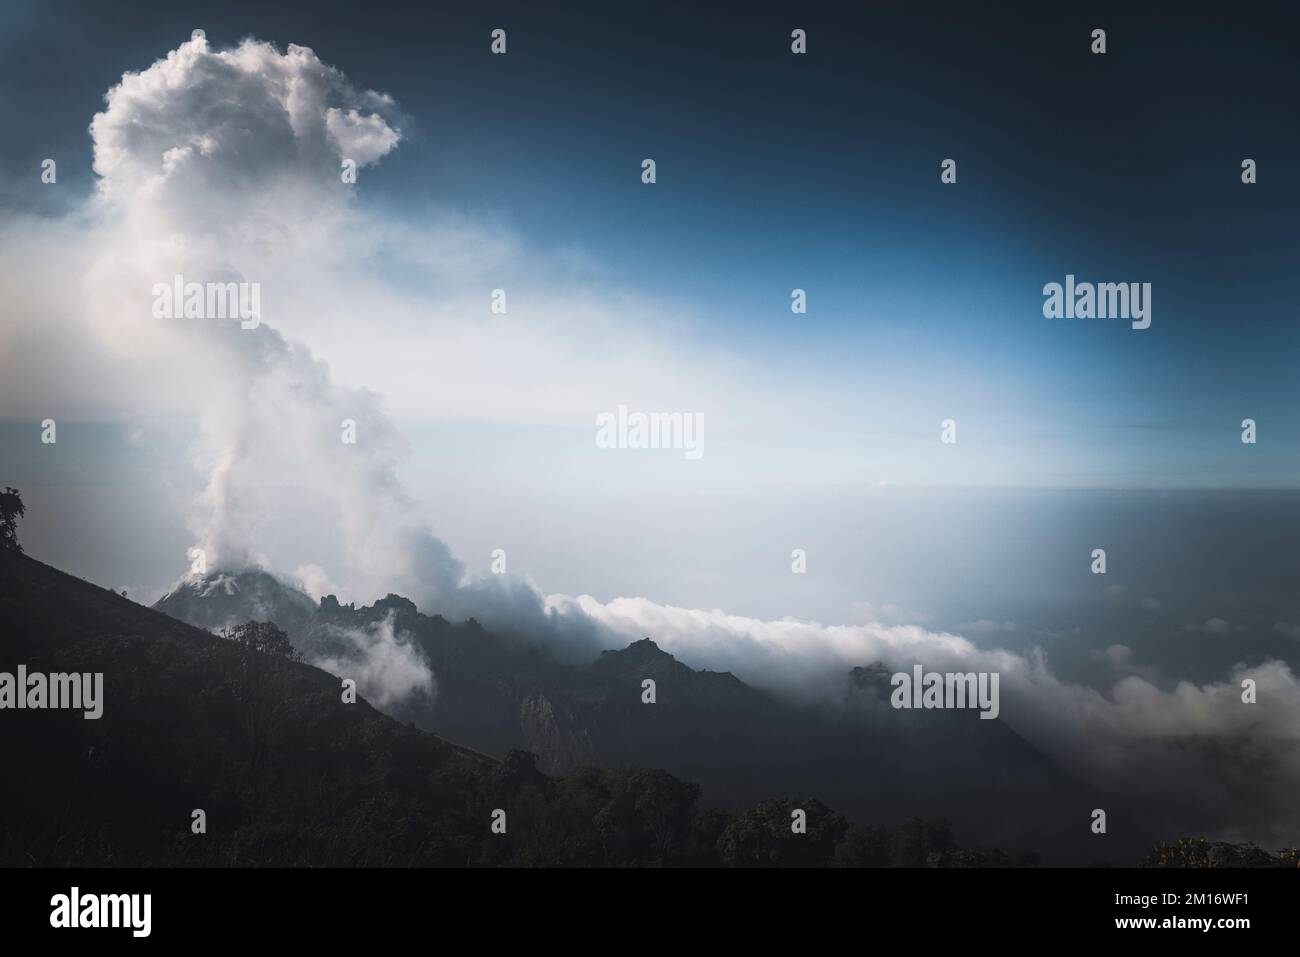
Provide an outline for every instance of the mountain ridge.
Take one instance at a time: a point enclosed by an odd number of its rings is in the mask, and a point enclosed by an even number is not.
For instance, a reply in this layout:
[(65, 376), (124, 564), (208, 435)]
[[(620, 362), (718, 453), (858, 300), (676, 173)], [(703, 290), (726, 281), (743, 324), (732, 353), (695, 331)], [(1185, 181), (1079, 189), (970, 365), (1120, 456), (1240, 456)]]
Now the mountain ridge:
[[(820, 704), (796, 704), (751, 686), (730, 672), (697, 671), (657, 645), (649, 635), (580, 664), (557, 660), (542, 648), (496, 635), (473, 619), (457, 623), (422, 611), (407, 598), (392, 593), (368, 606), (344, 605), (333, 596), (322, 597), (311, 617), (284, 628), (309, 660), (343, 661), (356, 644), (348, 638), (384, 626), (403, 646), (416, 650), (436, 678), (437, 696), (393, 702), (386, 710), (393, 716), (492, 756), (519, 749), (537, 754), (540, 771), (560, 776), (585, 765), (655, 767), (701, 784), (707, 803), (735, 810), (763, 797), (789, 793), (814, 793), (856, 818), (897, 821), (916, 813), (949, 817), (963, 834), (985, 843), (1041, 846), (1073, 856), (1080, 845), (1045, 808), (1068, 802), (1078, 785), (1002, 721), (977, 721), (971, 712), (924, 712), (919, 718), (888, 707), (888, 671), (875, 661), (848, 670)], [(655, 679), (655, 704), (642, 702), (643, 680)], [(296, 615), (301, 602), (285, 604)]]
[[(658, 769), (584, 767), (558, 779), (539, 773), (530, 754), (513, 749), (497, 760), (395, 720), (364, 701), (345, 702), (337, 678), (309, 665), (251, 650), (236, 638), (221, 638), (25, 556), (0, 555), (0, 615), (11, 625), (0, 637), (0, 670), (18, 663), (50, 671), (103, 673), (105, 706), (98, 721), (59, 711), (7, 711), (0, 722), (0, 749), (24, 786), (0, 789), (0, 866), (720, 866), (899, 866), (1033, 863), (1033, 856), (959, 848), (944, 822), (913, 820), (891, 829), (858, 826), (816, 798), (771, 798), (734, 813), (699, 808), (700, 787)], [(792, 834), (789, 823), (795, 807), (808, 814), (807, 838)], [(491, 830), (498, 815), (509, 815), (507, 834)]]

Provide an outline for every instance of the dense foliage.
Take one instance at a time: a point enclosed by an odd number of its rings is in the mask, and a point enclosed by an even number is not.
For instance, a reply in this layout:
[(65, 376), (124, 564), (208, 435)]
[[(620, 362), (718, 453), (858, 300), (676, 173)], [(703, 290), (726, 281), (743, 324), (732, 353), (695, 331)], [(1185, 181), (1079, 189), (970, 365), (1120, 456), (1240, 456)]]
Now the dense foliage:
[(17, 521), (24, 515), (25, 511), (19, 491), (11, 487), (7, 487), (0, 494), (0, 552), (21, 553), (23, 548), (17, 539)]
[(1183, 837), (1174, 842), (1163, 842), (1156, 845), (1150, 855), (1142, 862), (1142, 866), (1153, 867), (1199, 868), (1248, 867), (1300, 867), (1300, 848), (1284, 848), (1274, 855), (1252, 844), (1236, 844), (1224, 842), (1211, 842), (1203, 838), (1191, 838)]

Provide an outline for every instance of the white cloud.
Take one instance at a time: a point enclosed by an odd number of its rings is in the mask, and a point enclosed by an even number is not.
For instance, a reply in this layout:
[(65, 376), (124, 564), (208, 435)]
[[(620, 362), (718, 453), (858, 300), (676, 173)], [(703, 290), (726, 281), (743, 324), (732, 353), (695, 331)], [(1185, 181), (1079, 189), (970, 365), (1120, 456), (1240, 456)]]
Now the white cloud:
[(433, 672), (417, 648), (411, 643), (408, 635), (394, 632), (394, 615), (390, 612), (383, 620), (363, 629), (333, 629), (333, 635), (351, 646), (350, 653), (318, 657), (310, 662), (340, 678), (353, 678), (361, 695), (383, 709), (416, 696), (436, 697), (437, 687)]
[(393, 149), (400, 138), (400, 132), (390, 127), (382, 117), (375, 113), (362, 115), (354, 107), (345, 112), (332, 106), (326, 112), (326, 130), (339, 155), (345, 159), (351, 159), (359, 166), (365, 166), (375, 162)]
[[(551, 596), (550, 607), (575, 604), (623, 641), (646, 635), (694, 666), (733, 672), (745, 680), (805, 697), (820, 694), (849, 667), (881, 660), (893, 670), (906, 670), (916, 662), (936, 671), (997, 671), (1001, 676), (1001, 720), (1096, 790), (1120, 794), (1140, 793), (1168, 812), (1169, 819), (1232, 839), (1295, 840), (1293, 795), (1300, 786), (1300, 680), (1286, 663), (1274, 660), (1235, 666), (1223, 681), (1199, 685), (1183, 680), (1170, 685), (1148, 674), (1123, 676), (1107, 693), (1058, 680), (1039, 650), (1024, 655), (980, 648), (960, 636), (908, 626), (859, 625), (836, 626), (792, 619), (763, 621), (725, 613), (663, 606), (643, 598), (623, 598), (605, 604), (588, 597)], [(1131, 663), (1131, 650), (1115, 644), (1104, 654), (1118, 668)], [(1243, 703), (1241, 681), (1256, 680), (1260, 705)]]
[(319, 565), (315, 563), (307, 563), (298, 567), (291, 576), (291, 582), (302, 589), (305, 593), (317, 601), (327, 595), (337, 595), (340, 590), (339, 586), (332, 581), (326, 571)]
[[(252, 209), (259, 189), (279, 183), (288, 174), (329, 174), (337, 180), (340, 160), (346, 156), (365, 166), (385, 156), (400, 140), (392, 98), (354, 88), (339, 71), (322, 62), (310, 48), (291, 44), (283, 53), (269, 43), (248, 39), (232, 50), (213, 51), (202, 37), (187, 41), (143, 71), (128, 73), (105, 96), (105, 109), (92, 119), (90, 130), (95, 146), (94, 168), (104, 197), (121, 204), (145, 197), (172, 209), (188, 209), (181, 193), (221, 190), (225, 198), (246, 210)], [(231, 187), (255, 193), (240, 197)]]

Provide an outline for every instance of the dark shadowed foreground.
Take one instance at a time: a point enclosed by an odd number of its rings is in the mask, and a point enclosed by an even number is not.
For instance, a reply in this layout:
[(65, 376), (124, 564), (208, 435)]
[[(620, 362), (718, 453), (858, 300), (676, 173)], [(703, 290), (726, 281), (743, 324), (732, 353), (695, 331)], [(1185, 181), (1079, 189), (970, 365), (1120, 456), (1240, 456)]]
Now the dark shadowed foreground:
[[(576, 768), (560, 778), (540, 774), (531, 755), (514, 750), (500, 762), (380, 714), (363, 700), (344, 704), (339, 679), (313, 667), (212, 635), (18, 554), (0, 555), (0, 671), (26, 665), (29, 672), (103, 672), (103, 717), (87, 721), (80, 710), (7, 710), (0, 714), (0, 744), (8, 781), (0, 796), (0, 864), (7, 866), (115, 865), (334, 866), (480, 865), (999, 866), (1034, 863), (1032, 854), (958, 848), (945, 821), (930, 818), (883, 829), (856, 825), (812, 797), (767, 800), (737, 812), (703, 807), (699, 787), (660, 770)], [(807, 812), (807, 833), (793, 834), (790, 824), (794, 808)], [(1166, 863), (1205, 863), (1192, 854), (1166, 850)], [(206, 812), (206, 834), (190, 830), (196, 808)], [(506, 811), (506, 834), (492, 833), (493, 812)]]

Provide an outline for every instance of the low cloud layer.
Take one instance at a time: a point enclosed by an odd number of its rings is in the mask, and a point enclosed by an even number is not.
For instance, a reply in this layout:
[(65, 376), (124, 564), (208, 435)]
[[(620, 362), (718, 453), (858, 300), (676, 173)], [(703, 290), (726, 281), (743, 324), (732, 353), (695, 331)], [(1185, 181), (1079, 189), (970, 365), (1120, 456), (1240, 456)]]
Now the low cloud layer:
[(381, 708), (391, 708), (400, 703), (409, 703), (412, 698), (435, 699), (438, 692), (435, 677), (423, 656), (404, 633), (395, 633), (394, 617), (391, 612), (382, 620), (362, 629), (332, 629), (331, 636), (350, 646), (350, 653), (324, 656), (310, 662), (342, 679), (355, 679), (360, 694)]
[[(876, 624), (834, 626), (791, 619), (764, 621), (713, 611), (666, 607), (641, 597), (608, 602), (552, 596), (551, 607), (576, 606), (623, 641), (647, 635), (694, 667), (732, 671), (746, 680), (805, 699), (815, 697), (851, 667), (880, 660), (896, 672), (921, 662), (929, 671), (997, 671), (1001, 676), (1001, 719), (1099, 794), (1140, 795), (1145, 803), (1167, 815), (1170, 825), (1240, 839), (1248, 837), (1278, 846), (1297, 839), (1293, 797), (1300, 785), (1300, 680), (1286, 663), (1274, 660), (1237, 665), (1221, 681), (1205, 685), (1129, 674), (1104, 691), (1059, 681), (1040, 652), (1028, 657), (1001, 650), (981, 649), (963, 637), (914, 627)], [(1243, 703), (1243, 680), (1254, 681), (1257, 704)]]

